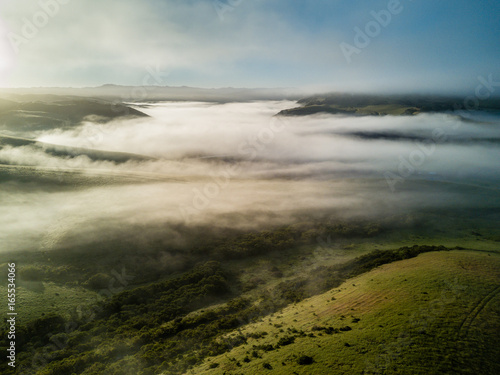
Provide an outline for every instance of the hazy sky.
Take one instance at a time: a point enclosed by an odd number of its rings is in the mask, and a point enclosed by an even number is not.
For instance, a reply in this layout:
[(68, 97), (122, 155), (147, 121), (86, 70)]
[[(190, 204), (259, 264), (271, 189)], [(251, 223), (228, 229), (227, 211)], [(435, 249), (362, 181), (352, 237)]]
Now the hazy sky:
[(478, 76), (492, 75), (500, 82), (500, 2), (496, 0), (382, 0), (370, 1), (348, 0), (34, 0), (0, 0), (0, 86), (16, 87), (45, 86), (96, 86), (107, 83), (127, 85), (157, 84), (173, 86), (224, 87), (308, 87), (338, 90), (439, 90), (468, 92), (478, 85)]

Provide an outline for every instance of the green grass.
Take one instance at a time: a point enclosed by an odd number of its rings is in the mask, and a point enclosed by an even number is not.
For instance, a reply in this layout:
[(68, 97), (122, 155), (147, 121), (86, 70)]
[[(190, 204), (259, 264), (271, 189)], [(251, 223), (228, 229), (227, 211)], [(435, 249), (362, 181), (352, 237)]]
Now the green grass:
[[(258, 323), (245, 326), (237, 333), (244, 335), (268, 332), (265, 336), (255, 339), (249, 338), (247, 343), (223, 355), (207, 359), (202, 365), (187, 372), (187, 374), (221, 374), (225, 372), (235, 374), (362, 374), (436, 374), (440, 373), (495, 374), (500, 372), (498, 356), (500, 321), (499, 301), (500, 256), (496, 253), (465, 251), (423, 253), (416, 258), (388, 264), (346, 282), (339, 288), (292, 305)], [(294, 343), (270, 351), (258, 350), (254, 346), (276, 345), (281, 337), (295, 335)], [(329, 334), (321, 330), (313, 330), (314, 326), (340, 328), (348, 325), (352, 331)], [(310, 365), (298, 365), (298, 359), (304, 355), (313, 357), (314, 363)], [(296, 332), (304, 331), (304, 336)]]
[(357, 108), (357, 113), (363, 114), (367, 114), (376, 113), (386, 115), (402, 115), (406, 113), (419, 113), (418, 109), (414, 108), (414, 107), (397, 104), (387, 104), (385, 105), (371, 105)]
[[(85, 309), (86, 306), (97, 302), (103, 298), (98, 293), (76, 286), (65, 286), (56, 284), (52, 282), (16, 282), (16, 307), (18, 314), (18, 318), (21, 323), (26, 323), (42, 316), (51, 314), (52, 313), (60, 315), (66, 318), (70, 318), (71, 311)], [(0, 285), (0, 293), (7, 296), (7, 290), (6, 285)]]
[[(42, 352), (49, 339), (39, 327), (41, 323), (27, 324), (44, 314), (45, 319), (54, 314), (76, 323), (76, 330), (68, 332), (53, 319), (51, 332), (69, 343), (55, 354), (57, 359), (39, 374), (98, 374), (90, 369), (95, 363), (110, 374), (157, 374), (164, 370), (171, 374), (179, 374), (202, 361), (206, 362), (195, 371), (242, 373), (278, 371), (279, 365), (302, 374), (314, 368), (315, 373), (325, 373), (322, 366), (334, 366), (330, 373), (360, 373), (358, 360), (369, 360), (368, 366), (381, 366), (379, 358), (385, 358), (382, 347), (396, 343), (410, 316), (411, 312), (398, 310), (400, 304), (412, 311), (420, 311), (436, 293), (429, 282), (432, 277), (436, 280), (455, 280), (445, 272), (461, 276), (468, 263), (460, 262), (459, 267), (438, 269), (438, 276), (431, 276), (436, 270), (435, 263), (418, 256), (425, 261), (402, 267), (405, 262), (394, 263), (397, 267), (384, 266), (370, 273), (376, 282), (368, 282), (361, 276), (339, 286), (344, 278), (368, 270), (355, 258), (367, 254), (384, 259), (383, 252), (373, 250), (391, 250), (406, 245), (422, 244), (455, 246), (463, 244), (480, 251), (470, 252), (474, 256), (493, 259), (488, 273), (480, 262), (479, 273), (490, 275), (500, 268), (498, 253), (487, 253), (498, 248), (493, 228), (463, 225), (467, 229), (459, 233), (450, 229), (433, 238), (435, 232), (426, 233), (426, 228), (385, 227), (383, 223), (350, 223), (334, 222), (308, 227), (289, 227), (255, 233), (237, 234), (220, 240), (214, 239), (199, 249), (193, 248), (192, 257), (201, 261), (208, 254), (219, 259), (226, 286), (223, 293), (205, 291), (207, 281), (189, 286), (189, 291), (178, 295), (177, 288), (165, 288), (169, 281), (181, 280), (190, 274), (191, 268), (164, 275), (161, 279), (140, 278), (130, 263), (124, 263), (127, 273), (134, 275), (133, 283), (94, 311), (101, 313), (93, 320), (68, 318), (74, 308), (92, 306), (97, 300), (97, 293), (80, 288), (95, 273), (108, 273), (112, 263), (99, 262), (104, 269), (89, 269), (87, 261), (96, 262), (96, 257), (79, 258), (76, 254), (51, 252), (48, 260), (47, 254), (35, 253), (17, 256), (19, 277), (37, 281), (18, 286), (18, 306), (22, 316), (20, 323), (27, 326), (28, 351), (24, 352), (22, 363), (29, 363), (29, 350)], [(334, 286), (337, 291), (333, 302), (329, 293), (286, 307), (282, 314), (274, 314), (269, 322), (267, 315), (315, 293), (323, 293)], [(480, 280), (465, 278), (461, 283), (478, 295), (487, 290)], [(324, 351), (324, 347), (333, 347), (343, 356), (333, 363), (328, 361), (330, 354)], [(408, 302), (405, 298), (421, 288), (421, 300)], [(451, 341), (439, 336), (433, 344), (445, 348)], [(239, 347), (228, 353), (228, 343), (242, 345), (247, 338), (241, 353)], [(474, 345), (464, 341), (465, 353), (474, 353)], [(62, 370), (66, 366), (80, 366), (85, 372)], [(463, 257), (469, 251), (452, 251), (444, 254)], [(151, 300), (142, 301), (149, 289), (156, 290)], [(492, 357), (483, 348), (476, 358)], [(347, 325), (351, 326), (352, 331), (332, 333)], [(265, 352), (266, 346), (274, 348), (281, 341), (282, 348)], [(411, 354), (398, 354), (397, 359), (413, 358)], [(299, 365), (298, 361), (307, 362), (307, 356), (313, 358), (313, 363)], [(436, 337), (449, 332), (438, 327)], [(261, 326), (245, 326), (262, 319)], [(390, 337), (389, 342), (376, 341), (381, 337)], [(493, 311), (490, 322), (499, 322)], [(230, 333), (233, 338), (228, 341), (222, 338)], [(490, 340), (478, 334), (478, 341)], [(287, 354), (280, 362), (277, 354)], [(160, 304), (159, 292), (165, 294)], [(402, 277), (407, 278), (406, 282), (400, 283)], [(336, 305), (336, 311), (327, 310)], [(453, 239), (452, 233), (461, 234)]]
[(325, 113), (347, 115), (392, 115), (396, 116), (412, 114), (417, 114), (421, 111), (417, 108), (410, 106), (398, 104), (387, 104), (358, 106), (347, 106), (327, 104), (315, 104), (283, 110), (279, 113), (280, 115), (291, 116), (301, 116)]

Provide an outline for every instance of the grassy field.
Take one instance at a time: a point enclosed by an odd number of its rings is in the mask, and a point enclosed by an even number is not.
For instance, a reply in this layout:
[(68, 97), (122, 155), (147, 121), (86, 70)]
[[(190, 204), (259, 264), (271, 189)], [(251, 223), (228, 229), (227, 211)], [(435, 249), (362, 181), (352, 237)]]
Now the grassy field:
[[(254, 286), (251, 290), (235, 290), (238, 295), (251, 298), (284, 281), (299, 277), (308, 278), (318, 265), (329, 266), (346, 262), (375, 250), (390, 250), (405, 246), (422, 245), (443, 245), (449, 248), (460, 246), (464, 248), (491, 251), (498, 249), (498, 234), (483, 228), (477, 232), (473, 230), (460, 232), (454, 238), (447, 233), (432, 238), (424, 233), (414, 233), (391, 231), (378, 236), (367, 238), (338, 238), (325, 235), (315, 238), (312, 244), (272, 251), (259, 256), (224, 261), (225, 269), (234, 270), (240, 283)], [(21, 270), (32, 265), (39, 267), (47, 267), (47, 278), (43, 279), (18, 281), (18, 301), (24, 323), (40, 317), (42, 313), (56, 313), (65, 316), (75, 307), (98, 301), (100, 296), (93, 290), (79, 286), (78, 281), (82, 284), (94, 273), (103, 273), (109, 275), (109, 268), (96, 268), (88, 257), (81, 258), (69, 255), (60, 259), (53, 254), (51, 260), (45, 259), (48, 255), (36, 252), (15, 255)], [(65, 267), (69, 264), (77, 266), (60, 280), (53, 279), (57, 273), (57, 265)], [(0, 292), (6, 292), (6, 262), (0, 267)], [(138, 270), (134, 270), (131, 264), (124, 263), (128, 272), (136, 277), (130, 281), (130, 288), (141, 284), (134, 283), (139, 279)], [(2, 256), (0, 262), (9, 261), (9, 256)], [(178, 275), (165, 273), (163, 278)], [(113, 259), (120, 254), (110, 257)], [(54, 277), (50, 277), (53, 271)]]
[[(85, 307), (102, 299), (102, 297), (97, 293), (79, 286), (66, 286), (50, 282), (25, 282), (17, 283), (16, 294), (16, 308), (18, 312), (18, 318), (21, 323), (26, 323), (42, 316), (51, 314), (51, 313), (60, 315), (66, 318), (70, 318), (71, 311), (80, 310)], [(7, 289), (6, 285), (0, 285), (0, 293), (7, 296)]]
[[(388, 264), (346, 282), (339, 288), (303, 301), (256, 323), (244, 327), (233, 335), (250, 335), (246, 343), (223, 355), (207, 359), (202, 365), (187, 372), (187, 374), (364, 374), (431, 374), (450, 373), (473, 374), (500, 374), (499, 354), (500, 303), (500, 255), (495, 252), (471, 251), (451, 251), (421, 254), (416, 258)], [(298, 364), (306, 362), (312, 357), (312, 364)]]
[[(188, 268), (158, 273), (154, 267), (139, 272), (146, 264), (144, 257), (121, 256), (116, 246), (93, 256), (64, 252), (18, 254), (17, 303), (21, 333), (19, 340), (27, 345), (19, 358), (23, 368), (40, 375), (85, 374), (135, 375), (224, 373), (238, 374), (275, 372), (285, 374), (425, 373), (437, 368), (443, 373), (496, 374), (494, 348), (498, 347), (499, 312), (493, 309), (500, 273), (497, 231), (490, 226), (470, 225), (442, 227), (443, 232), (428, 231), (426, 226), (394, 227), (383, 222), (331, 223), (322, 225), (277, 228), (273, 231), (238, 234), (220, 240), (216, 238), (186, 254), (193, 258)], [(98, 291), (110, 285), (120, 286), (120, 279), (113, 279), (112, 268), (132, 277), (125, 286), (111, 292), (111, 298), (100, 303)], [(33, 354), (43, 357), (54, 335), (62, 344), (49, 356), (46, 368), (31, 367)], [(432, 251), (408, 260), (398, 261), (426, 251)], [(409, 257), (396, 257), (408, 251)], [(70, 331), (64, 327), (74, 322)]]

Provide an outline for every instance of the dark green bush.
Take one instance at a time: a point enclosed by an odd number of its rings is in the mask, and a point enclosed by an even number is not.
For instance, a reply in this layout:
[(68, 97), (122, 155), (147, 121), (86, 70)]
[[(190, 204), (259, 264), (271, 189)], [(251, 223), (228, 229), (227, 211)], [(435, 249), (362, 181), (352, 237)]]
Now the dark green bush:
[(314, 361), (312, 357), (305, 355), (303, 355), (298, 358), (297, 363), (300, 365), (309, 365), (313, 363)]

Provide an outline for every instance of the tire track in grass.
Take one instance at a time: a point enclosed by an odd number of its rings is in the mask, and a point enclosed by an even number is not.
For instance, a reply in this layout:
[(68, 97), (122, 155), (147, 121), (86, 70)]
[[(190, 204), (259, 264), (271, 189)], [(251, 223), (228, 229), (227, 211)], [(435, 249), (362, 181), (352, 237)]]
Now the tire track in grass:
[(476, 318), (480, 313), (487, 305), (500, 291), (500, 286), (498, 286), (495, 288), (476, 304), (476, 306), (472, 310), (464, 319), (461, 323), (458, 331), (460, 337), (467, 337), (469, 330), (473, 323)]

